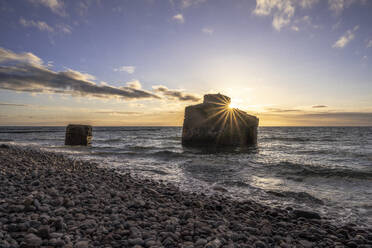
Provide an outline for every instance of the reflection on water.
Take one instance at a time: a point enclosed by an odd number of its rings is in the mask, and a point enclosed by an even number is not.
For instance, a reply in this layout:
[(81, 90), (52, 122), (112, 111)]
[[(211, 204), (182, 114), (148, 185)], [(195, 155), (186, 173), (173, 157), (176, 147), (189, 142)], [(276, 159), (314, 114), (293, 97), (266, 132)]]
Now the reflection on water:
[(21, 145), (41, 147), (46, 150), (64, 153), (77, 158), (100, 161), (103, 166), (113, 166), (121, 171), (135, 173), (140, 175), (172, 182), (187, 190), (209, 193), (215, 192), (213, 188), (223, 188), (227, 190), (226, 194), (236, 197), (253, 199), (271, 205), (283, 207), (288, 206), (305, 208), (311, 207), (339, 221), (356, 221), (362, 224), (372, 224), (372, 128), (364, 127), (357, 128), (333, 127), (259, 127), (258, 146), (246, 148), (185, 148), (181, 146), (181, 127), (95, 127), (93, 131), (92, 147), (63, 147), (65, 127), (0, 127), (0, 143), (12, 143)]

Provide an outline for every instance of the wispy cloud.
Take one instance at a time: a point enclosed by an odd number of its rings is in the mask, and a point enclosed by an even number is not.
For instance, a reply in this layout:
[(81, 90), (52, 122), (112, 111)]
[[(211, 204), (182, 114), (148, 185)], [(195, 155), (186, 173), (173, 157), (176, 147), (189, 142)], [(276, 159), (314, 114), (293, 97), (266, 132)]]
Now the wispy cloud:
[(326, 108), (329, 106), (323, 105), (316, 105), (312, 106), (312, 108)]
[(290, 28), (294, 31), (298, 32), (299, 31), (299, 27), (297, 26), (293, 26)]
[(99, 111), (93, 112), (97, 114), (102, 114), (116, 116), (121, 116), (138, 115), (143, 114), (143, 112), (127, 111), (118, 111), (106, 110), (102, 110), (104, 111)]
[(37, 28), (41, 31), (54, 32), (60, 32), (65, 34), (69, 34), (72, 33), (72, 27), (66, 24), (57, 24), (55, 28), (46, 23), (47, 22), (41, 21), (27, 20), (21, 17), (19, 20), (19, 22), (22, 26), (27, 27), (32, 27)]
[(309, 16), (307, 15), (300, 18), (295, 19), (293, 22), (293, 23), (295, 25), (291, 26), (291, 29), (295, 31), (299, 31), (301, 26), (303, 28), (307, 27), (310, 27), (314, 29), (317, 29), (321, 27), (320, 25), (315, 24), (312, 22), (312, 18)]
[(0, 102), (0, 106), (16, 107), (27, 107), (31, 105), (25, 104), (20, 104), (12, 103), (8, 103)]
[(153, 86), (154, 91), (162, 94), (167, 97), (172, 99), (176, 99), (182, 101), (191, 101), (195, 102), (200, 101), (200, 97), (194, 94), (188, 94), (184, 93), (180, 90), (174, 90), (168, 89), (166, 86), (160, 85), (156, 86)]
[(343, 48), (351, 41), (355, 38), (355, 33), (359, 28), (359, 26), (358, 25), (353, 28), (354, 29), (348, 30), (346, 31), (344, 35), (343, 35), (334, 43), (332, 47), (335, 48)]
[(183, 9), (186, 8), (193, 7), (191, 6), (196, 6), (207, 1), (208, 0), (169, 0), (170, 2), (173, 6), (177, 6)]
[(372, 112), (344, 112), (340, 111), (330, 112), (331, 111), (317, 112), (313, 111), (313, 112), (304, 111), (304, 112), (295, 113), (291, 114), (287, 113), (273, 113), (271, 112), (261, 113), (260, 116), (262, 120), (273, 120), (267, 122), (271, 125), (288, 125), (293, 126), (291, 125), (299, 126), (297, 125), (306, 126), (372, 126)]
[(272, 24), (275, 29), (279, 31), (284, 27), (289, 25), (293, 16), (294, 16), (296, 7), (307, 8), (311, 7), (320, 0), (300, 0), (296, 1), (290, 0), (256, 0), (256, 6), (253, 13), (259, 16), (267, 16), (272, 15), (273, 19)]
[(372, 113), (370, 112), (322, 112), (324, 113), (320, 113), (306, 114), (301, 117), (309, 118), (308, 119), (313, 121), (317, 121), (326, 125), (341, 125), (343, 126), (348, 125), (352, 125), (363, 126), (368, 125), (368, 126), (372, 125)]
[(268, 107), (264, 109), (269, 112), (280, 113), (285, 113), (298, 112), (302, 112), (302, 110), (296, 109), (290, 109), (276, 108)]
[(328, 0), (329, 8), (332, 11), (338, 15), (342, 13), (344, 9), (345, 9), (351, 6), (352, 4), (357, 3), (363, 3), (361, 4), (368, 2), (365, 0)]
[(319, 2), (319, 0), (300, 0), (299, 3), (302, 8), (310, 8), (315, 4)]
[(133, 81), (131, 81), (126, 83), (128, 87), (136, 89), (141, 89), (142, 87), (141, 83), (137, 80)]
[(214, 32), (214, 30), (210, 28), (205, 27), (205, 28), (202, 29), (202, 32), (205, 34), (212, 35)]
[(54, 31), (54, 28), (48, 25), (46, 22), (42, 21), (27, 20), (23, 18), (20, 18), (19, 22), (22, 26), (27, 27), (34, 27), (40, 29), (38, 30), (52, 32)]
[[(256, 0), (256, 6), (253, 12), (255, 15), (262, 16), (272, 16), (273, 19), (272, 24), (275, 29), (279, 31), (284, 27), (288, 26), (292, 23), (292, 19), (294, 18), (296, 10), (300, 8), (304, 9), (311, 8), (316, 4), (320, 2), (320, 0)], [(366, 3), (368, 0), (328, 0), (328, 5), (330, 10), (335, 13), (340, 14), (344, 9), (349, 7), (355, 3)], [(298, 31), (299, 29), (298, 25), (291, 25), (292, 30)], [(311, 25), (315, 28), (320, 27), (315, 25)]]
[(66, 14), (63, 2), (62, 0), (30, 0), (28, 1), (36, 5), (42, 5), (50, 9), (52, 12), (61, 16), (66, 16)]
[(253, 13), (260, 16), (264, 16), (273, 15), (273, 19), (272, 24), (275, 29), (279, 31), (280, 31), (282, 27), (287, 26), (290, 22), (295, 12), (295, 7), (292, 1), (288, 0), (256, 0), (256, 7)]
[(118, 68), (115, 68), (114, 71), (117, 72), (125, 72), (131, 74), (133, 74), (135, 71), (136, 67), (134, 66), (122, 66)]
[(367, 48), (371, 48), (372, 46), (372, 39), (368, 41), (366, 46)]
[(57, 27), (58, 30), (63, 33), (67, 34), (71, 34), (72, 32), (72, 27), (66, 24), (58, 24)]
[(179, 14), (174, 15), (172, 18), (174, 20), (179, 23), (181, 23), (181, 24), (185, 22), (183, 15), (179, 13)]

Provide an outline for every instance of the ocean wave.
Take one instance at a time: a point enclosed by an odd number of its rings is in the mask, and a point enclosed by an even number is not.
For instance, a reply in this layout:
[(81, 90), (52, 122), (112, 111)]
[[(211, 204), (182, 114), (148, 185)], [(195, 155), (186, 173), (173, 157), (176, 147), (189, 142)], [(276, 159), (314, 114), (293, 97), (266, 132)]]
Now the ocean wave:
[(170, 150), (162, 150), (164, 151), (160, 151), (149, 154), (149, 155), (158, 157), (163, 158), (172, 158), (183, 157), (183, 154), (178, 152), (168, 151)]
[(133, 146), (128, 148), (131, 150), (138, 151), (152, 150), (155, 148), (153, 147), (149, 147), (151, 146), (145, 147), (147, 146)]
[(173, 136), (169, 137), (165, 136), (166, 137), (158, 137), (153, 139), (160, 140), (168, 140), (177, 141), (181, 141), (182, 137), (181, 139), (181, 136)]
[(233, 180), (235, 181), (224, 181), (223, 180), (222, 185), (233, 187), (241, 187), (252, 188), (253, 186), (245, 182), (241, 181)]
[(281, 137), (274, 136), (270, 137), (264, 137), (259, 139), (262, 141), (276, 141), (301, 142), (333, 142), (337, 141), (336, 139), (328, 137), (316, 137), (318, 138), (310, 137)]
[(123, 141), (123, 138), (108, 138), (110, 139), (105, 139), (99, 140), (100, 142), (105, 143), (112, 142), (116, 142)]
[(274, 140), (283, 141), (300, 142), (306, 142), (311, 141), (311, 139), (307, 137), (277, 137), (273, 136), (275, 137), (265, 137), (260, 139), (263, 140), (270, 140), (270, 141)]
[[(279, 173), (283, 175), (294, 175), (299, 176), (316, 177), (324, 177), (328, 178), (333, 177), (349, 178), (362, 179), (369, 180), (367, 179), (372, 179), (372, 171), (367, 170), (367, 171), (363, 170), (338, 168), (327, 168), (319, 166), (310, 165), (294, 163), (286, 161), (284, 161), (270, 167), (281, 170)], [(284, 171), (283, 169), (288, 169)]]
[(270, 191), (266, 191), (266, 193), (279, 197), (292, 198), (300, 202), (306, 202), (315, 203), (320, 205), (324, 205), (324, 202), (320, 199), (317, 198), (306, 192), (302, 192), (284, 191), (276, 191), (268, 190)]
[(134, 168), (133, 171), (140, 172), (148, 172), (160, 175), (167, 175), (170, 174), (162, 170), (152, 169), (146, 169)]

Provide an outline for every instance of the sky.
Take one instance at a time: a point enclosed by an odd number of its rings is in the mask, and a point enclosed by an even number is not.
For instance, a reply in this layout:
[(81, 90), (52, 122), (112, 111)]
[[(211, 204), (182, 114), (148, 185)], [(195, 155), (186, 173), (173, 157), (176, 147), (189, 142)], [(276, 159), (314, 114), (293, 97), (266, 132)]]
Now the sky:
[(62, 126), (72, 122), (100, 126), (182, 126), (185, 106), (201, 103), (204, 94), (221, 93), (232, 97), (232, 106), (259, 117), (261, 126), (372, 126), (372, 1), (364, 0), (144, 0), (1, 0), (0, 8), (0, 125), (31, 125)]

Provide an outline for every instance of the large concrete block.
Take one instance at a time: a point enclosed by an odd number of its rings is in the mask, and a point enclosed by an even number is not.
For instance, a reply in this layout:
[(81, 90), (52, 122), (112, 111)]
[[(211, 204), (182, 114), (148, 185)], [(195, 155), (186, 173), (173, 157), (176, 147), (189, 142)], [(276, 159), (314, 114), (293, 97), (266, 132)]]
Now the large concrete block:
[(248, 114), (241, 110), (229, 107), (230, 101), (229, 97), (219, 94), (209, 94), (204, 96), (204, 102), (201, 104), (189, 106), (185, 108), (185, 114), (182, 135), (182, 144), (185, 146), (242, 146), (253, 145), (257, 143), (257, 129), (259, 121), (257, 117)]
[(69, 124), (66, 129), (65, 141), (65, 145), (75, 146), (79, 145), (84, 146), (90, 145), (92, 137), (92, 126), (88, 125), (83, 125)]

